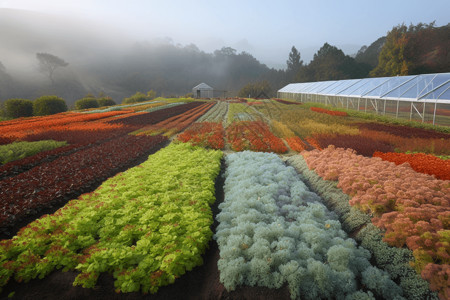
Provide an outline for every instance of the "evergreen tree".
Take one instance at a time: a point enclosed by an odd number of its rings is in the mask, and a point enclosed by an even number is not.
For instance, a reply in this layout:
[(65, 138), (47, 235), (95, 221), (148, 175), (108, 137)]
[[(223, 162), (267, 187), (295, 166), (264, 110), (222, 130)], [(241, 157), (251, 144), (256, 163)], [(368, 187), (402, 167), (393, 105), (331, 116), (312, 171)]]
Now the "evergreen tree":
[(286, 63), (287, 63), (287, 70), (286, 70), (288, 81), (289, 81), (293, 80), (303, 65), (303, 61), (301, 60), (301, 56), (299, 51), (294, 47), (296, 46), (292, 46), (291, 51), (289, 54), (289, 57)]

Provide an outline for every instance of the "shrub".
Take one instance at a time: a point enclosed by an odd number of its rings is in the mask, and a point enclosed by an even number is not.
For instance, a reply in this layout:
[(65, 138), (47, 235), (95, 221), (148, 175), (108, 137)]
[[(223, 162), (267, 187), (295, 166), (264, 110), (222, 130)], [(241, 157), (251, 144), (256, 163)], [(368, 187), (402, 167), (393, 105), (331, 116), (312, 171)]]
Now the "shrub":
[(6, 116), (10, 118), (29, 117), (33, 115), (33, 102), (29, 100), (25, 99), (10, 99), (5, 101), (5, 112)]
[(102, 97), (97, 99), (98, 105), (99, 107), (110, 106), (116, 105), (116, 102), (110, 97)]
[(82, 109), (95, 108), (99, 107), (99, 103), (97, 101), (94, 97), (86, 97), (81, 99), (80, 99), (75, 102), (75, 108), (78, 109)]
[(34, 100), (33, 105), (33, 114), (36, 116), (41, 116), (54, 114), (67, 111), (67, 105), (65, 101), (61, 98), (53, 95), (54, 96), (43, 96)]
[(140, 102), (144, 102), (144, 101), (148, 100), (148, 96), (140, 92), (138, 92), (132, 96), (128, 98), (125, 98), (122, 102), (122, 104), (128, 104)]

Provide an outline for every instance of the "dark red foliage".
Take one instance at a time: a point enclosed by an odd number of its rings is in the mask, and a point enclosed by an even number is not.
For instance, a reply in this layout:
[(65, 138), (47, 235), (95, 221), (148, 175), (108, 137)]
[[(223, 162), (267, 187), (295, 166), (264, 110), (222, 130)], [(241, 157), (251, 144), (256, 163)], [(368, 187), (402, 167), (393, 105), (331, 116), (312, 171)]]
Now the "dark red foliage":
[(0, 181), (0, 228), (9, 227), (25, 216), (31, 211), (44, 208), (53, 203), (74, 195), (96, 183), (100, 183), (133, 161), (148, 153), (167, 138), (162, 136), (138, 136), (126, 135), (76, 152), (66, 156), (62, 156), (51, 162), (42, 164), (16, 176)]
[(0, 135), (0, 145), (5, 145), (10, 143), (13, 142), (13, 139), (6, 137), (1, 137)]
[(434, 138), (441, 139), (441, 138), (450, 140), (450, 134), (443, 133), (419, 128), (415, 128), (406, 126), (386, 124), (380, 123), (355, 123), (361, 129), (366, 129), (385, 132), (398, 136), (412, 138)]
[(96, 143), (100, 141), (110, 140), (110, 139), (119, 137), (127, 134), (133, 130), (133, 128), (127, 125), (126, 127), (102, 130), (91, 132), (84, 130), (72, 130), (68, 131), (60, 130), (51, 130), (31, 135), (23, 139), (29, 141), (51, 140), (62, 141), (66, 141), (70, 144), (85, 144)]
[(319, 144), (321, 148), (327, 148), (330, 144), (340, 148), (350, 148), (355, 150), (358, 154), (369, 157), (372, 157), (375, 151), (384, 152), (394, 152), (394, 146), (385, 142), (373, 139), (369, 137), (358, 135), (325, 135), (324, 134), (315, 136), (315, 139)]
[(137, 129), (147, 125), (150, 125), (158, 123), (166, 119), (185, 112), (189, 110), (204, 104), (204, 102), (191, 102), (189, 103), (175, 106), (148, 113), (139, 114), (130, 116), (125, 118), (121, 118), (117, 120), (112, 120), (108, 122), (112, 124), (116, 124), (120, 123), (125, 125), (136, 126), (138, 127), (134, 129)]
[(5, 179), (3, 178), (14, 176), (25, 171), (30, 169), (44, 162), (49, 162), (53, 160), (62, 155), (67, 155), (79, 150), (88, 146), (78, 145), (70, 145), (61, 147), (47, 151), (41, 152), (29, 157), (7, 163), (4, 165), (0, 166), (0, 180)]

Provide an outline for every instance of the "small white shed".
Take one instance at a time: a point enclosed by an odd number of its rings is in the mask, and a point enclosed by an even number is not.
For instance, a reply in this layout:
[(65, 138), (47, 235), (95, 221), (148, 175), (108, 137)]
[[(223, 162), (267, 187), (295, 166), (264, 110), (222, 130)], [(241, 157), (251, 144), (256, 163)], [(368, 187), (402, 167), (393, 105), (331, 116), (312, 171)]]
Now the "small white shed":
[(213, 98), (214, 90), (213, 88), (208, 85), (204, 83), (200, 83), (200, 84), (196, 86), (192, 89), (194, 98)]

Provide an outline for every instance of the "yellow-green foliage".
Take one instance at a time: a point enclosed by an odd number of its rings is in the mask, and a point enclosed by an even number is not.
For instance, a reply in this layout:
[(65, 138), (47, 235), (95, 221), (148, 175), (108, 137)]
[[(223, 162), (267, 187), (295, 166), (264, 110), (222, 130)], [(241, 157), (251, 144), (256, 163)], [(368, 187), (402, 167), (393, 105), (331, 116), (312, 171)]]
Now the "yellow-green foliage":
[(299, 136), (302, 137), (307, 137), (316, 134), (349, 134), (354, 135), (359, 134), (359, 129), (356, 127), (352, 127), (348, 121), (341, 117), (337, 116), (332, 116), (325, 114), (320, 114), (304, 109), (298, 109), (296, 110), (284, 111), (280, 118), (281, 122), (287, 126)]
[(274, 120), (272, 120), (271, 124), (272, 126), (272, 130), (275, 135), (281, 138), (287, 138), (296, 136), (295, 134), (289, 127), (282, 123), (278, 121)]
[(349, 126), (340, 124), (326, 124), (314, 121), (314, 120), (307, 119), (292, 125), (292, 128), (301, 136), (305, 137), (310, 136), (317, 134), (344, 134), (355, 135), (359, 134), (359, 129), (354, 127)]
[(45, 141), (29, 142), (24, 141), (18, 142), (14, 142), (10, 144), (0, 146), (0, 163), (3, 164), (30, 156), (31, 156), (42, 151), (52, 150), (52, 149), (63, 146), (68, 144), (65, 142), (61, 142), (50, 140), (43, 140)]

